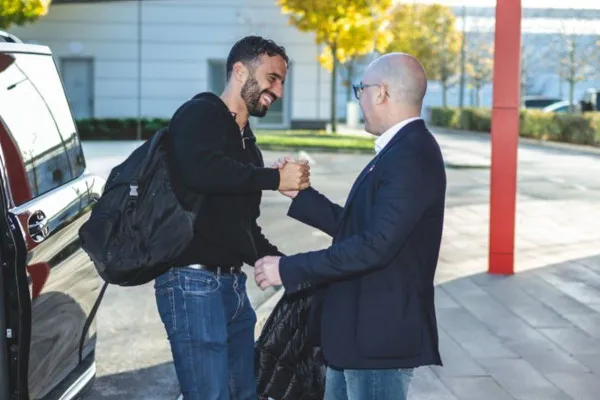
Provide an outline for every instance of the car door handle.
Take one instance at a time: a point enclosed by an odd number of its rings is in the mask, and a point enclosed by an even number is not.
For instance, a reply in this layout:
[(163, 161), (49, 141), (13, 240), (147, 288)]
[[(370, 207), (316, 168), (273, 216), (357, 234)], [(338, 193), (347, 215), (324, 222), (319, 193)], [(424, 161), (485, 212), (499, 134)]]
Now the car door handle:
[(48, 221), (45, 215), (42, 211), (37, 211), (30, 216), (28, 223), (29, 234), (34, 242), (38, 243), (42, 241), (48, 237)]

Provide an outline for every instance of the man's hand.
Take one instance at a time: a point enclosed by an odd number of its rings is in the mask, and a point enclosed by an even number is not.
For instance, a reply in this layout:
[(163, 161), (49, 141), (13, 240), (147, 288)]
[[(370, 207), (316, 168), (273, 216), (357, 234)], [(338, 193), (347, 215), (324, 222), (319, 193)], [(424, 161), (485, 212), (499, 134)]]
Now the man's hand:
[[(272, 168), (276, 168), (279, 169), (283, 167), (287, 162), (292, 162), (294, 161), (293, 157), (287, 156), (283, 157), (281, 157), (276, 161), (272, 164)], [(281, 194), (292, 199), (293, 199), (298, 195), (299, 191), (297, 190), (288, 190), (290, 191), (279, 190)], [(302, 163), (306, 163), (309, 161), (305, 160), (300, 160), (297, 162)]]
[(282, 283), (279, 272), (279, 263), (281, 257), (273, 256), (267, 256), (262, 258), (255, 263), (254, 274), (255, 280), (257, 285), (263, 290), (264, 290), (270, 286), (274, 286), (281, 285)]
[(284, 164), (279, 168), (280, 178), (280, 184), (278, 190), (283, 194), (289, 197), (293, 198), (297, 195), (297, 191), (307, 189), (310, 185), (310, 167), (306, 160), (292, 161), (286, 158)]

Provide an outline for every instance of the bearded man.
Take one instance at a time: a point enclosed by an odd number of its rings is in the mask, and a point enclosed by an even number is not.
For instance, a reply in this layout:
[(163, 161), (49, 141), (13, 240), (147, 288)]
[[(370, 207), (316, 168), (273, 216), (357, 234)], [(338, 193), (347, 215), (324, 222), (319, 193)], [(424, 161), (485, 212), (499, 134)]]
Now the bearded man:
[(251, 265), (264, 256), (282, 254), (263, 235), (257, 223), (262, 190), (303, 190), (309, 186), (309, 168), (307, 164), (291, 162), (280, 167), (266, 168), (248, 121), (250, 116), (264, 117), (273, 103), (282, 97), (288, 62), (284, 48), (262, 37), (250, 36), (239, 40), (231, 49), (227, 62), (227, 84), (221, 96), (207, 92), (201, 93), (184, 103), (173, 115), (165, 141), (174, 191), (181, 203), (189, 209), (199, 208), (194, 238), (189, 246), (172, 264), (172, 269), (155, 279), (155, 293), (159, 313), (167, 333), (182, 394), (185, 400), (253, 400), (257, 399), (254, 366), (254, 330), (256, 315), (249, 302), (246, 292), (246, 275), (241, 268), (244, 262)]

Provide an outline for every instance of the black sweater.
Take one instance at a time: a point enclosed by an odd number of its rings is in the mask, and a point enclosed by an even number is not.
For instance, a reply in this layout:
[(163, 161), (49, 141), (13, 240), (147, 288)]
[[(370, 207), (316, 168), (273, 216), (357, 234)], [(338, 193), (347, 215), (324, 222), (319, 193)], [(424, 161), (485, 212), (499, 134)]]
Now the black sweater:
[(201, 207), (195, 227), (195, 235), (192, 242), (176, 261), (174, 267), (198, 263), (213, 266), (239, 265), (244, 262), (253, 265), (257, 259), (267, 255), (281, 255), (277, 248), (266, 239), (256, 221), (260, 215), (261, 190), (277, 190), (279, 183), (279, 173), (277, 169), (265, 168), (262, 155), (255, 142), (256, 140), (248, 124), (242, 134), (233, 116), (219, 97), (211, 93), (201, 93), (185, 103), (176, 111), (170, 123), (166, 143), (169, 164), (174, 191), (184, 206), (189, 209), (201, 200)]

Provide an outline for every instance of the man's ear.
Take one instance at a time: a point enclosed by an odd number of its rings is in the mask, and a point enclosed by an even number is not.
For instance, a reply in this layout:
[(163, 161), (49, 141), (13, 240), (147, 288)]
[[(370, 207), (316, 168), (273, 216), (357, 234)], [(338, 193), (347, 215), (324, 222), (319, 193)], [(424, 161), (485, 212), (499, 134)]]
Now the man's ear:
[(246, 79), (248, 74), (248, 71), (245, 65), (241, 62), (237, 62), (233, 65), (232, 78), (241, 83), (245, 82)]
[(381, 104), (385, 101), (386, 95), (386, 90), (385, 85), (382, 84), (377, 87), (378, 95), (377, 93), (376, 104)]

